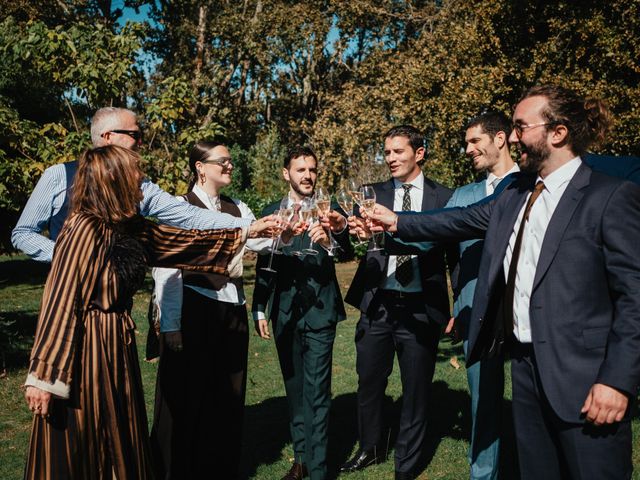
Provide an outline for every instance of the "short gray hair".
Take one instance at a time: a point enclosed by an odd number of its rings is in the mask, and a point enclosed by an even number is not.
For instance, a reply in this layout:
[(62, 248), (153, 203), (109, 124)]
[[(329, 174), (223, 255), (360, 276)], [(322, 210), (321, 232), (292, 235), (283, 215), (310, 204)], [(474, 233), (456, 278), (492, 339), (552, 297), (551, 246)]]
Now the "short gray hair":
[(104, 146), (106, 144), (102, 136), (106, 132), (116, 129), (120, 126), (120, 117), (123, 115), (132, 115), (136, 118), (136, 114), (132, 111), (124, 108), (112, 107), (104, 107), (97, 110), (91, 120), (91, 138), (93, 146), (96, 147)]

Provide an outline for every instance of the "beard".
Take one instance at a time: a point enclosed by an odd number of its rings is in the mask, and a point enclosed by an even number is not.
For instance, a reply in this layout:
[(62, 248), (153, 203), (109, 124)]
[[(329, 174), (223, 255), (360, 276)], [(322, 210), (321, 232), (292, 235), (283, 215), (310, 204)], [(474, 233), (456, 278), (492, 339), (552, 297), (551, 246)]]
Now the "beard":
[[(544, 138), (542, 138), (536, 143), (529, 145), (527, 145), (520, 141), (521, 160), (520, 165), (521, 170), (528, 173), (537, 173), (541, 170), (543, 162), (548, 159), (550, 155), (550, 150)], [(526, 153), (526, 157), (522, 158), (522, 153)]]
[(312, 182), (304, 183), (305, 186), (311, 185), (311, 191), (309, 192), (305, 192), (301, 187), (302, 183), (303, 182), (299, 183), (290, 182), (290, 183), (292, 190), (302, 197), (309, 197), (313, 196), (314, 192), (314, 183)]

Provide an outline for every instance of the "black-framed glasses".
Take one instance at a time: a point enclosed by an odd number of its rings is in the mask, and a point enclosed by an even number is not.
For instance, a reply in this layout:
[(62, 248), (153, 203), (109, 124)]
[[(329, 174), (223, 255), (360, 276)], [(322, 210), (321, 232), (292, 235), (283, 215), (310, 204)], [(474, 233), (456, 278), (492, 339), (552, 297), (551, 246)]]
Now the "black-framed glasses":
[(234, 165), (231, 157), (217, 157), (219, 158), (202, 160), (201, 159), (201, 163), (206, 164), (210, 163), (214, 164), (218, 164), (224, 168), (229, 168)]
[(139, 144), (142, 144), (143, 134), (141, 130), (131, 130), (115, 129), (107, 132), (105, 132), (100, 136), (104, 137), (107, 133), (116, 133), (130, 136), (133, 139)]
[(554, 122), (539, 122), (541, 123), (529, 124), (516, 123), (512, 125), (512, 129), (515, 131), (516, 135), (520, 138), (522, 135), (525, 129), (527, 129), (542, 126), (546, 126), (551, 125), (556, 123)]

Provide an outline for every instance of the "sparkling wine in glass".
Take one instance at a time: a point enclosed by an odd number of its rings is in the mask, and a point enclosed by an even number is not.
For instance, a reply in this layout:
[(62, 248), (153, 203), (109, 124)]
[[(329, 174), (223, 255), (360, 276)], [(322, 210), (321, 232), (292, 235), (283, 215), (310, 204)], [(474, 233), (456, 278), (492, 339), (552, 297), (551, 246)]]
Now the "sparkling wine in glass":
[[(375, 191), (373, 187), (369, 185), (364, 185), (361, 190), (363, 197), (361, 208), (368, 214), (372, 213), (376, 202), (376, 195)], [(367, 251), (377, 251), (382, 249), (378, 244), (379, 233), (373, 233), (373, 242), (372, 247)]]
[(349, 181), (349, 192), (355, 203), (359, 206), (361, 205), (363, 198), (363, 194), (360, 186), (360, 182), (353, 179)]
[[(343, 190), (338, 193), (337, 200), (340, 206), (348, 216), (348, 217), (352, 217), (354, 213), (354, 200), (353, 196), (349, 190)], [(359, 234), (357, 234), (357, 238), (358, 242), (356, 244), (357, 246), (365, 244), (366, 242), (365, 240), (361, 239)]]
[[(323, 188), (320, 187), (316, 189), (315, 196), (318, 217), (328, 217), (331, 210), (331, 197), (329, 193)], [(330, 227), (328, 231), (329, 242), (329, 246), (328, 250), (330, 254), (337, 248), (337, 244), (332, 235)]]
[[(317, 221), (317, 207), (314, 200), (308, 198), (303, 201), (300, 212), (301, 217), (305, 223), (309, 224), (309, 228), (311, 228), (311, 225)], [(309, 236), (310, 242), (309, 247), (302, 250), (303, 254), (317, 255), (319, 252), (313, 248), (313, 242)]]
[[(272, 267), (273, 257), (278, 245), (281, 232), (282, 234), (283, 227), (282, 222), (278, 221), (276, 226), (272, 228), (272, 239), (273, 239), (272, 243), (270, 256), (268, 266), (260, 269), (270, 272), (276, 272)], [(277, 210), (273, 212), (273, 215), (277, 216), (280, 221), (281, 217), (281, 210)]]

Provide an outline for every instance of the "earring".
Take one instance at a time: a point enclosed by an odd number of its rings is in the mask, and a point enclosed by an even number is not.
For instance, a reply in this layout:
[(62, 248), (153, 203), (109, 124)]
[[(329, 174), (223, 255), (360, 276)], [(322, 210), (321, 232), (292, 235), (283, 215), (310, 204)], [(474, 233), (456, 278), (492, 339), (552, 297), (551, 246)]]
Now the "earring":
[(206, 177), (204, 173), (200, 172), (199, 173), (199, 179), (201, 184), (205, 184), (206, 182)]

